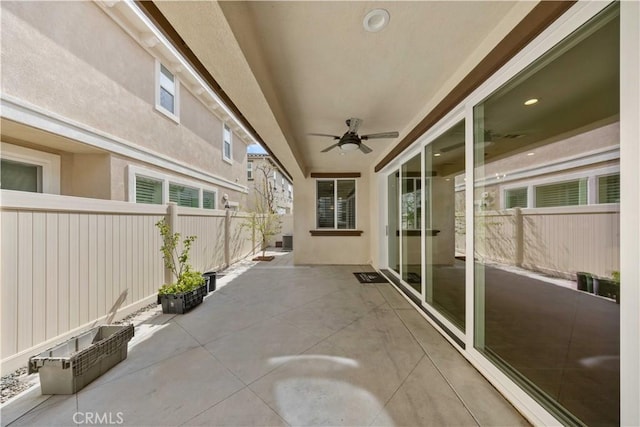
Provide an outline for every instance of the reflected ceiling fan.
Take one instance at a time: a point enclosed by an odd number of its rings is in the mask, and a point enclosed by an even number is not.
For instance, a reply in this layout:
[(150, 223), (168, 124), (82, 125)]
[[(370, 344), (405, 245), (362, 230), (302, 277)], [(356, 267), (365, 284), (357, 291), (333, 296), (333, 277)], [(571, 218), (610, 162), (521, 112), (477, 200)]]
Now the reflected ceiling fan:
[(338, 141), (338, 142), (322, 150), (322, 152), (327, 152), (337, 147), (344, 151), (353, 151), (358, 149), (364, 153), (367, 154), (373, 151), (373, 150), (361, 141), (366, 140), (380, 138), (395, 138), (399, 136), (399, 132), (385, 132), (373, 134), (369, 134), (360, 136), (357, 132), (362, 120), (357, 118), (351, 118), (346, 120), (346, 124), (350, 129), (341, 136), (319, 133), (310, 133), (307, 135), (330, 137)]

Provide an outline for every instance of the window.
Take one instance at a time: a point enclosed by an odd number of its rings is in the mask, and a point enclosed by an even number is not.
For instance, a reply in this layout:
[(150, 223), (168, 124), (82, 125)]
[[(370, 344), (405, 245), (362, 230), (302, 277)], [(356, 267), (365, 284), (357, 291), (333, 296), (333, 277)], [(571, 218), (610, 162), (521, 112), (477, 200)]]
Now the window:
[(171, 183), (169, 185), (169, 201), (177, 203), (178, 206), (193, 207), (199, 207), (199, 193), (198, 189)]
[(612, 175), (600, 176), (597, 178), (598, 182), (598, 203), (620, 203), (620, 174), (614, 174)]
[(163, 65), (159, 62), (156, 62), (156, 84), (157, 88), (156, 95), (156, 108), (161, 112), (173, 119), (177, 120), (179, 114), (178, 109), (178, 82), (174, 75)]
[(562, 206), (587, 205), (587, 178), (576, 180), (540, 186), (535, 188), (536, 203), (536, 207), (555, 207)]
[(0, 167), (1, 171), (0, 188), (9, 190), (33, 192), (42, 192), (42, 166), (2, 159)]
[(158, 180), (153, 179), (140, 176), (136, 176), (136, 203), (158, 204), (162, 204), (162, 192), (163, 182)]
[(230, 128), (224, 123), (223, 130), (223, 159), (229, 162), (233, 161), (232, 160), (232, 133)]
[(292, 186), (290, 183), (288, 186), (288, 198), (291, 199), (292, 199)]
[(215, 209), (216, 207), (216, 192), (207, 191), (203, 191), (203, 208), (206, 209)]
[(251, 161), (250, 160), (247, 164), (247, 179), (249, 180), (253, 180), (253, 162)]
[(525, 208), (527, 207), (528, 188), (524, 188), (510, 189), (505, 191), (505, 200), (504, 205), (505, 209), (516, 208), (516, 207)]
[(60, 194), (60, 155), (47, 153), (3, 142), (0, 145), (1, 160), (0, 167), (0, 188), (9, 190), (55, 194)]
[(354, 179), (346, 180), (317, 180), (317, 228), (346, 229), (356, 229), (355, 213), (356, 203), (355, 193), (356, 189), (356, 183)]

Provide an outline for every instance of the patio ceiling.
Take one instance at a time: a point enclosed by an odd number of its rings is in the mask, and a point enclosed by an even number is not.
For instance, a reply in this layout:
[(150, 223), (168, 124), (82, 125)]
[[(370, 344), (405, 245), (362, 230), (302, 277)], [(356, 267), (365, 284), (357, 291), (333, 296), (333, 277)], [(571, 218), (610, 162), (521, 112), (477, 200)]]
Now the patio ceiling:
[[(292, 2), (248, 1), (242, 2), (155, 2), (158, 8), (259, 134), (273, 153), (294, 176), (312, 171), (368, 170), (403, 137), (535, 6), (535, 2)], [(319, 152), (333, 142), (330, 138), (314, 137), (307, 134), (314, 132), (342, 135), (347, 129), (344, 120), (350, 117), (363, 118), (360, 134), (398, 130), (400, 139), (378, 139), (367, 142), (374, 152), (366, 156), (359, 151), (343, 154), (337, 149), (327, 153)], [(363, 18), (373, 8), (385, 8), (391, 16), (389, 25), (380, 32), (370, 33), (363, 28)]]

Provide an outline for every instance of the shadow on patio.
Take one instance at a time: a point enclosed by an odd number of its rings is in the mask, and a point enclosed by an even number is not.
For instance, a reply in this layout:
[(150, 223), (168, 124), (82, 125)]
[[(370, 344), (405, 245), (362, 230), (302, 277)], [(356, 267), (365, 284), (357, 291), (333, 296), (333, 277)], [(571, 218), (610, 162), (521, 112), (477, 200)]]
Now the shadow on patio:
[(77, 394), (70, 396), (38, 397), (39, 391), (30, 394), (35, 407), (9, 425), (72, 425), (97, 414), (130, 425), (527, 425), (525, 421), (485, 379), (388, 284), (359, 284), (352, 272), (372, 270), (370, 266), (293, 266), (291, 253), (279, 255), (274, 262), (257, 264), (208, 297), (204, 303), (185, 315), (158, 315), (138, 327), (127, 359)]

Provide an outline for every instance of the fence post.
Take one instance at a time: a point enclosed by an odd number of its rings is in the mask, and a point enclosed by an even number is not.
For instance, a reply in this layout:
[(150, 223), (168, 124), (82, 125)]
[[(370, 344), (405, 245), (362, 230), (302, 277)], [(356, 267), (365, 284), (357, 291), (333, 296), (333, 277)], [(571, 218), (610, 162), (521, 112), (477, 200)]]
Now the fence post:
[(230, 248), (231, 226), (231, 211), (228, 207), (225, 210), (225, 216), (224, 239), (224, 249), (225, 267), (229, 267), (230, 263)]
[[(169, 202), (167, 205), (167, 215), (166, 220), (169, 230), (171, 234), (177, 232), (178, 225), (178, 221), (177, 204), (174, 202)], [(174, 275), (172, 271), (165, 266), (165, 283), (168, 284), (172, 283), (177, 279)]]
[(524, 241), (523, 218), (521, 208), (517, 207), (514, 210), (515, 234), (515, 257), (514, 262), (517, 267), (522, 267), (524, 254)]

